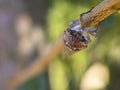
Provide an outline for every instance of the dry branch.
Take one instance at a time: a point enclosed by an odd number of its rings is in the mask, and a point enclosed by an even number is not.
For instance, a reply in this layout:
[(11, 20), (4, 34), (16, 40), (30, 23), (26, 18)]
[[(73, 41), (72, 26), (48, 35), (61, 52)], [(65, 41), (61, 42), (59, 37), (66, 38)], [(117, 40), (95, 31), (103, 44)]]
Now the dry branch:
[[(51, 62), (53, 58), (59, 54), (63, 49), (64, 48), (63, 39), (61, 38), (62, 39), (58, 40), (55, 46), (51, 48), (51, 50), (45, 55), (43, 57), (36, 60), (35, 61), (32, 65), (25, 70), (24, 70), (21, 72), (19, 72), (12, 78), (10, 82), (8, 82), (8, 89), (6, 90), (14, 90), (14, 88), (15, 88), (23, 83), (32, 77), (36, 75), (41, 72), (42, 72), (43, 69)], [(120, 0), (105, 0), (102, 2), (90, 11), (86, 13), (82, 14), (82, 24), (83, 28), (93, 26), (97, 24), (102, 21), (110, 15), (115, 12), (119, 9), (120, 9)]]
[(82, 28), (93, 26), (97, 25), (98, 24), (110, 15), (118, 11), (119, 9), (120, 11), (120, 0), (105, 0), (102, 2), (94, 8), (86, 13), (82, 14), (82, 18), (81, 16), (82, 20)]
[(35, 61), (32, 65), (25, 70), (24, 70), (20, 72), (16, 73), (16, 75), (14, 75), (14, 76), (8, 83), (7, 90), (14, 90), (15, 88), (23, 83), (34, 76), (38, 74), (38, 73), (43, 71), (43, 69), (45, 69), (55, 56), (57, 56), (61, 51), (62, 53), (62, 51), (64, 47), (63, 38), (62, 37), (56, 42), (55, 46), (53, 46), (49, 52), (40, 58), (39, 58), (36, 60)]

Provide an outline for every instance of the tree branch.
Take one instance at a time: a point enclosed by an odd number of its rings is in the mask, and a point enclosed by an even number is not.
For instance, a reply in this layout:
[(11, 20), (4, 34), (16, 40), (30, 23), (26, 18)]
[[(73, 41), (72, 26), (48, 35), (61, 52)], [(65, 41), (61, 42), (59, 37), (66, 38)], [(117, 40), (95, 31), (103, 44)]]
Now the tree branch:
[(82, 14), (81, 19), (82, 17), (82, 28), (93, 26), (94, 26), (98, 24), (110, 15), (118, 11), (119, 9), (120, 11), (120, 0), (105, 0), (101, 2), (101, 3), (91, 10), (87, 12)]
[(14, 90), (15, 88), (31, 78), (44, 70), (53, 59), (53, 58), (59, 54), (61, 51), (62, 53), (62, 51), (65, 47), (63, 41), (63, 37), (61, 37), (56, 43), (49, 51), (49, 52), (44, 55), (40, 58), (39, 58), (33, 62), (31, 66), (26, 69), (22, 71), (17, 72), (13, 77), (13, 79), (12, 77), (8, 83), (7, 88), (6, 90)]

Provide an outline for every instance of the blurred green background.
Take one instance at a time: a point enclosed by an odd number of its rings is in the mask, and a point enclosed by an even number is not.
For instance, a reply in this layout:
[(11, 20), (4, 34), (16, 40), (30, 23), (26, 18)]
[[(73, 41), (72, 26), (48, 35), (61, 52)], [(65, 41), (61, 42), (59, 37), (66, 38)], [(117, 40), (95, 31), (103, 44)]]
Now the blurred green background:
[[(96, 6), (102, 0), (18, 0), (0, 0), (1, 7), (0, 10), (0, 20), (1, 18), (0, 25), (0, 50), (1, 48), (0, 55), (0, 90), (5, 90), (4, 88), (8, 79), (14, 74), (17, 69), (22, 69), (26, 68), (34, 62), (34, 60), (48, 50), (51, 45), (56, 41), (67, 27), (72, 19), (73, 20), (78, 19), (80, 14), (85, 12)], [(110, 16), (99, 25), (99, 29), (96, 38), (91, 37), (92, 41), (87, 49), (83, 50), (72, 55), (68, 55), (63, 59), (61, 54), (55, 57), (52, 61), (47, 68), (45, 68), (43, 72), (30, 79), (15, 89), (16, 90), (119, 90), (120, 88), (120, 43), (120, 13), (116, 13)]]

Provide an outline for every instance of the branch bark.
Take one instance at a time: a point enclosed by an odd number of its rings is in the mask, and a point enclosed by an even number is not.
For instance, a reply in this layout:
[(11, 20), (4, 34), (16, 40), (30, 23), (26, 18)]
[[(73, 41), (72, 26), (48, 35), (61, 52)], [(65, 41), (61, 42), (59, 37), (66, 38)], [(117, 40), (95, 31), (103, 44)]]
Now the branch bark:
[[(9, 83), (8, 81), (8, 89), (6, 90), (14, 90), (15, 88), (23, 83), (32, 77), (36, 75), (41, 72), (42, 72), (43, 69), (51, 62), (53, 58), (59, 54), (64, 49), (63, 38), (59, 39), (61, 40), (58, 40), (56, 45), (52, 48), (51, 49), (48, 53), (41, 58), (40, 58), (36, 60), (35, 61), (32, 65), (25, 70), (22, 71), (17, 73), (10, 81)], [(120, 9), (120, 0), (105, 0), (103, 1), (98, 5), (90, 11), (86, 13), (82, 14), (82, 26), (83, 26), (82, 28), (88, 27), (96, 25), (102, 21), (106, 18), (113, 13), (114, 13)]]
[(84, 28), (94, 26), (98, 24), (110, 15), (118, 11), (119, 9), (120, 11), (120, 0), (105, 0), (103, 1), (94, 8), (91, 10), (87, 12), (82, 14), (81, 19), (82, 17), (82, 28)]
[(35, 60), (34, 64), (33, 62), (32, 65), (26, 69), (22, 71), (17, 72), (13, 77), (13, 79), (12, 77), (8, 83), (7, 88), (6, 90), (14, 90), (15, 88), (31, 78), (44, 70), (53, 59), (53, 58), (59, 54), (61, 51), (62, 53), (62, 51), (65, 47), (63, 41), (63, 37), (61, 37), (56, 43), (49, 51), (49, 52), (44, 55), (40, 58), (36, 59), (38, 60)]

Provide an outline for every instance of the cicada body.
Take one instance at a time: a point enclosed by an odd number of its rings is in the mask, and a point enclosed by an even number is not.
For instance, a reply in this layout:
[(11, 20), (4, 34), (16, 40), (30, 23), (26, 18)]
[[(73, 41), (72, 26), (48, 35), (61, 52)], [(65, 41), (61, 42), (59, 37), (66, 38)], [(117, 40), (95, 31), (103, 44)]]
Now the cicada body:
[(75, 20), (71, 22), (70, 23), (70, 24), (68, 28), (64, 31), (64, 42), (65, 46), (69, 49), (70, 52), (74, 52), (79, 51), (87, 47), (90, 41), (91, 41), (90, 38), (89, 34), (93, 35), (94, 37), (96, 35), (96, 31), (89, 28), (82, 29), (81, 26), (81, 22), (79, 20)]

